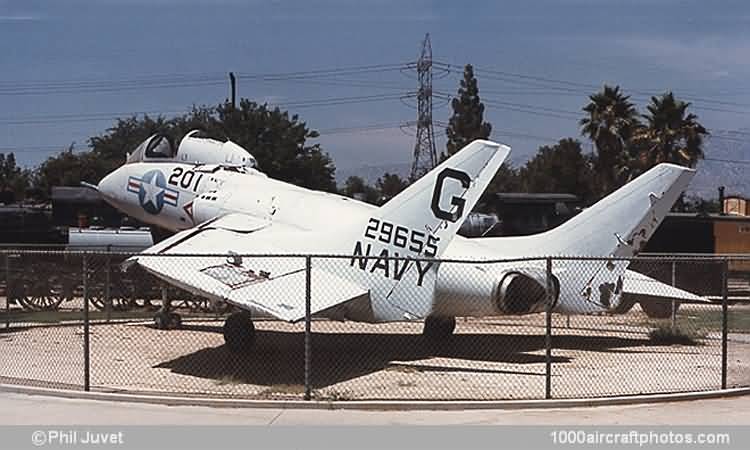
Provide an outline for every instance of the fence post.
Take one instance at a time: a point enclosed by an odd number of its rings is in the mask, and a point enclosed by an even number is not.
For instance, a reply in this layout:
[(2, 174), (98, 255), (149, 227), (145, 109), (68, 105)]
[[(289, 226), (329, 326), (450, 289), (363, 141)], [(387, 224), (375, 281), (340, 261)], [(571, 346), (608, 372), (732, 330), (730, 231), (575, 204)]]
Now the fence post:
[[(671, 329), (672, 333), (676, 333), (677, 323), (677, 302), (674, 298), (671, 301)], [(676, 288), (676, 261), (672, 261), (671, 270), (671, 285)]]
[(304, 400), (311, 400), (311, 379), (310, 375), (311, 363), (311, 258), (308, 254), (305, 258), (306, 267), (305, 308), (305, 326), (304, 349), (304, 383), (305, 385)]
[(109, 244), (105, 261), (105, 286), (104, 290), (105, 310), (106, 322), (109, 323), (111, 319), (112, 308), (111, 287), (111, 276), (110, 272), (111, 268)]
[(724, 257), (722, 267), (722, 350), (721, 373), (721, 389), (726, 389), (727, 383), (727, 371), (728, 349), (728, 259)]
[(5, 311), (6, 315), (5, 320), (5, 326), (6, 330), (10, 328), (10, 312), (11, 290), (10, 267), (10, 254), (6, 252), (5, 259), (5, 282), (6, 302), (6, 306)]
[(82, 266), (83, 274), (83, 302), (84, 324), (84, 339), (83, 343), (84, 359), (84, 391), (90, 391), (90, 352), (89, 317), (89, 288), (88, 283), (89, 279), (88, 268), (88, 259), (86, 254), (84, 252)]
[(552, 279), (552, 259), (548, 257), (546, 260), (546, 290), (547, 298), (545, 310), (545, 318), (546, 322), (545, 329), (545, 399), (552, 399), (551, 390), (552, 340), (552, 308), (554, 301), (554, 285)]

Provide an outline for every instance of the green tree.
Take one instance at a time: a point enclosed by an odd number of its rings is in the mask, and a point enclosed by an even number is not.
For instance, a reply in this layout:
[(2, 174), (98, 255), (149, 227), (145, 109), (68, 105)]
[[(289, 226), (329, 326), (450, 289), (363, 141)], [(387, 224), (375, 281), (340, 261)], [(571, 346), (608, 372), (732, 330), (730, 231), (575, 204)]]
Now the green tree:
[(379, 192), (382, 200), (386, 201), (394, 197), (409, 185), (408, 183), (396, 174), (386, 173), (376, 181), (376, 188)]
[[(91, 150), (101, 160), (101, 164), (104, 170), (113, 170), (124, 163), (127, 154), (135, 149), (138, 145), (149, 137), (159, 132), (163, 132), (174, 135), (174, 124), (179, 118), (169, 119), (162, 116), (154, 117), (145, 114), (142, 118), (135, 116), (124, 118), (118, 118), (113, 126), (100, 135), (91, 137), (88, 142)], [(181, 138), (187, 130), (180, 135), (174, 138)]]
[(584, 153), (580, 141), (565, 137), (553, 146), (541, 146), (536, 155), (521, 168), (519, 173), (522, 189), (526, 192), (551, 193), (570, 193), (576, 195), (585, 202), (591, 200), (594, 195), (593, 190), (593, 181), (594, 175), (591, 156)]
[(607, 194), (629, 180), (635, 155), (630, 143), (632, 137), (640, 125), (634, 104), (629, 101), (630, 97), (623, 94), (618, 86), (612, 87), (605, 84), (600, 92), (590, 95), (588, 104), (582, 110), (587, 114), (579, 123), (581, 127), (581, 133), (590, 138), (596, 145), (596, 156), (593, 161), (598, 187), (602, 194)]
[(227, 103), (212, 107), (195, 107), (189, 113), (171, 118), (146, 116), (118, 119), (116, 123), (104, 133), (89, 140), (90, 151), (81, 153), (63, 152), (45, 161), (37, 171), (36, 184), (42, 191), (48, 192), (52, 185), (77, 185), (82, 181), (96, 183), (105, 175), (124, 163), (126, 155), (148, 137), (158, 132), (167, 133), (178, 144), (186, 133), (194, 129), (203, 129), (208, 135), (221, 139), (230, 139), (254, 155), (262, 171), (273, 178), (313, 189), (335, 191), (335, 167), (329, 155), (322, 150), (319, 144), (308, 145), (307, 140), (317, 138), (319, 133), (309, 129), (296, 115), (242, 98), (236, 110)]
[(377, 189), (367, 184), (364, 179), (358, 176), (350, 176), (345, 180), (344, 187), (341, 193), (349, 197), (353, 198), (372, 204), (381, 204), (381, 196)]
[(89, 138), (89, 148), (74, 153), (74, 144), (57, 154), (48, 158), (35, 171), (33, 179), (34, 190), (41, 198), (48, 198), (52, 186), (78, 186), (81, 181), (96, 183), (108, 173), (120, 166), (124, 163), (127, 153), (135, 149), (142, 141), (159, 131), (171, 131), (171, 121), (163, 117), (153, 118), (147, 115), (141, 118), (135, 117), (117, 119), (114, 125), (103, 134)]
[(92, 151), (73, 153), (74, 148), (72, 144), (68, 149), (50, 157), (40, 165), (34, 174), (33, 180), (34, 190), (41, 199), (49, 198), (52, 186), (79, 186), (81, 181), (91, 182), (95, 183), (109, 171), (122, 164), (122, 163), (111, 166), (107, 165), (105, 161)]
[(365, 191), (366, 183), (362, 177), (356, 176), (350, 176), (345, 180), (343, 189), (342, 189), (341, 193), (347, 196), (351, 197), (355, 194), (359, 193), (363, 193)]
[(676, 204), (673, 210), (679, 212), (684, 212), (695, 213), (703, 215), (722, 213), (722, 207), (717, 198), (708, 199), (698, 196), (689, 195), (681, 199), (681, 201)]
[(3, 200), (19, 200), (24, 198), (27, 190), (30, 185), (30, 174), (28, 170), (23, 169), (16, 164), (15, 156), (12, 152), (6, 155), (0, 152), (0, 191), (3, 195)]
[(646, 120), (645, 126), (641, 128), (635, 136), (635, 140), (638, 146), (640, 159), (645, 169), (662, 162), (669, 162), (691, 167), (695, 167), (699, 159), (703, 158), (703, 138), (709, 134), (705, 127), (700, 124), (696, 115), (686, 112), (691, 103), (681, 101), (675, 98), (672, 92), (668, 92), (659, 97), (652, 97), (651, 102), (647, 107), (648, 113), (643, 115)]
[(480, 99), (478, 85), (474, 73), (472, 65), (466, 64), (458, 92), (458, 96), (452, 99), (451, 104), (453, 112), (446, 129), (447, 141), (446, 148), (447, 154), (443, 157), (452, 155), (475, 139), (486, 139), (491, 135), (492, 125), (483, 119), (484, 106)]
[(320, 144), (307, 145), (307, 140), (317, 138), (318, 132), (307, 128), (306, 124), (295, 114), (290, 116), (288, 112), (275, 108), (271, 109), (265, 104), (259, 104), (243, 98), (237, 108), (232, 108), (231, 103), (224, 103), (216, 108), (215, 122), (210, 123), (226, 137), (250, 151), (257, 159), (260, 169), (271, 177), (305, 187), (333, 192), (336, 190), (335, 179), (335, 166), (330, 156), (321, 149)]
[(475, 210), (482, 212), (495, 212), (495, 194), (499, 193), (518, 192), (522, 192), (522, 186), (521, 179), (519, 175), (519, 170), (506, 161), (500, 167), (480, 199)]

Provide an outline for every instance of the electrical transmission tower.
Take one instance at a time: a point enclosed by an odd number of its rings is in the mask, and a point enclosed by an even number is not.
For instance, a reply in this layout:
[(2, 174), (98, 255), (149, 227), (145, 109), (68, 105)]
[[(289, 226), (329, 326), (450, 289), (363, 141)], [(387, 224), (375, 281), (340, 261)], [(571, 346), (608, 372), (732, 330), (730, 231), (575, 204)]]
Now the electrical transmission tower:
[(432, 50), (428, 32), (423, 41), (420, 57), (416, 64), (419, 87), (417, 93), (418, 113), (416, 137), (410, 180), (414, 181), (437, 165), (437, 157), (432, 120)]

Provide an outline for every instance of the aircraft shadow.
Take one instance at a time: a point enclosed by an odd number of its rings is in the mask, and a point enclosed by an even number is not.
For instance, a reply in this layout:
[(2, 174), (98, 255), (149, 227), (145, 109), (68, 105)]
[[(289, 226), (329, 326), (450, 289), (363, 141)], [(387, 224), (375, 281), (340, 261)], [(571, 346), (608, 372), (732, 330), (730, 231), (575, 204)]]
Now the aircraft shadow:
[[(472, 364), (454, 360), (478, 361), (518, 365), (542, 363), (546, 360), (542, 351), (545, 347), (544, 336), (503, 334), (458, 334), (438, 345), (424, 341), (421, 335), (406, 334), (344, 333), (314, 333), (312, 338), (311, 357), (311, 379), (315, 388), (320, 388), (386, 369), (419, 372), (453, 372), (458, 371), (481, 374), (496, 373), (543, 375), (538, 369), (525, 370), (519, 367), (472, 368)], [(159, 364), (155, 367), (169, 369), (176, 373), (210, 379), (269, 386), (278, 385), (302, 385), (304, 381), (304, 333), (257, 330), (255, 344), (252, 350), (244, 355), (233, 354), (224, 346), (205, 348)], [(617, 337), (558, 335), (553, 340), (554, 349), (601, 351), (618, 348), (648, 345), (648, 340)], [(453, 361), (444, 366), (431, 360), (429, 364), (411, 363), (426, 360), (434, 357), (449, 358)], [(553, 355), (552, 363), (568, 363), (570, 358)]]

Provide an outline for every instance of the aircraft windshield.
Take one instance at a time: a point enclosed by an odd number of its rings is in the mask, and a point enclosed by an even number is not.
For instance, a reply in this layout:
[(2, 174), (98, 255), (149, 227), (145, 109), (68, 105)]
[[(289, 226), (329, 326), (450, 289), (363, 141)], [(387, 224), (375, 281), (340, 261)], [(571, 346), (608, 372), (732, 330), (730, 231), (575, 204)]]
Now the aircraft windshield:
[(140, 162), (145, 160), (162, 159), (172, 159), (175, 155), (175, 148), (170, 138), (165, 135), (157, 134), (152, 136), (139, 145), (127, 158), (127, 163)]
[(174, 155), (174, 147), (167, 136), (157, 135), (150, 140), (145, 153), (146, 158), (172, 158)]

